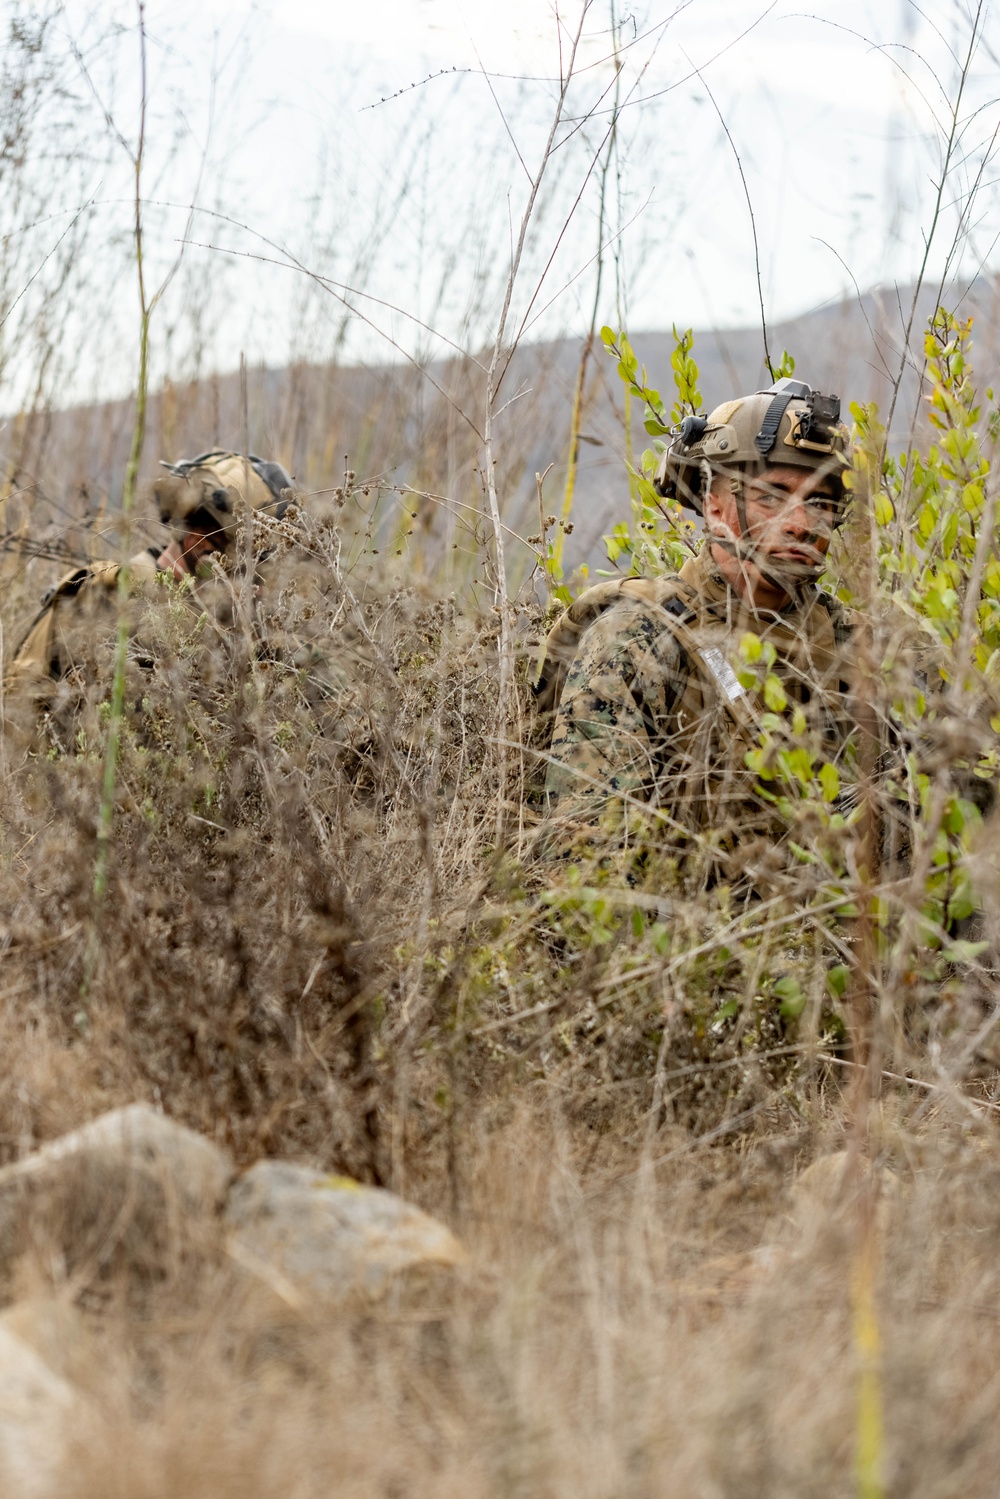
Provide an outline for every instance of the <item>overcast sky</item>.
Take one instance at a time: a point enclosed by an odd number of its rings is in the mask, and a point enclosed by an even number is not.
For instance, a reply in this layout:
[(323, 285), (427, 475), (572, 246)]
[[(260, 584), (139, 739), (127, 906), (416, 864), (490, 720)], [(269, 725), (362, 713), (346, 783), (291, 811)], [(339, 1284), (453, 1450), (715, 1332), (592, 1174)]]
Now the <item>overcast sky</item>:
[[(186, 239), (184, 270), (170, 286), (172, 328), (197, 321), (208, 363), (230, 366), (240, 352), (277, 362), (294, 353), (380, 359), (400, 347), (419, 356), (486, 337), (496, 322), (513, 241), (551, 121), (560, 77), (582, 0), (564, 0), (557, 19), (549, 0), (308, 0), (146, 0), (150, 45), (150, 136), (144, 177), (152, 269), (163, 271)], [(585, 327), (591, 315), (597, 247), (604, 240), (600, 321), (622, 314), (632, 328), (752, 324), (759, 318), (757, 270), (747, 197), (755, 215), (764, 308), (772, 320), (874, 284), (912, 279), (921, 263), (976, 0), (635, 0), (615, 0), (623, 109), (606, 185), (603, 236), (599, 235), (599, 172), (610, 113), (613, 45), (610, 0), (595, 0), (585, 19), (567, 125), (546, 173), (514, 303), (515, 319), (536, 336)], [(73, 46), (92, 56), (97, 91), (113, 90), (115, 121), (124, 137), (134, 137), (138, 76), (133, 4), (90, 6), (70, 0), (63, 23)], [(963, 134), (929, 262), (938, 271), (997, 124), (995, 50), (988, 30), (973, 62), (959, 114)], [(97, 211), (127, 236), (129, 167), (124, 151), (111, 151), (96, 181)], [(966, 274), (991, 263), (998, 222), (992, 185), (969, 216), (961, 262)], [(286, 264), (289, 256), (337, 281), (358, 316), (344, 324), (344, 303)], [(102, 25), (113, 12), (125, 25), (106, 68)]]

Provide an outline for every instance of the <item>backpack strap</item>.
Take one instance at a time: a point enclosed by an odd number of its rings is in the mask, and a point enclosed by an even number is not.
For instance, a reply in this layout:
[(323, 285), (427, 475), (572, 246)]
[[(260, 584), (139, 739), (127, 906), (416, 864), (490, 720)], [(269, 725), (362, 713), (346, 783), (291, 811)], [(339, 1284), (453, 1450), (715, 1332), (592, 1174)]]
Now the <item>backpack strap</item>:
[(556, 622), (545, 641), (539, 672), (533, 689), (541, 722), (546, 722), (558, 709), (567, 677), (584, 632), (601, 614), (626, 599), (635, 599), (661, 610), (671, 618), (668, 627), (690, 671), (700, 679), (712, 700), (720, 702), (738, 728), (744, 733), (757, 731), (758, 708), (754, 696), (742, 686), (724, 650), (699, 638), (695, 628), (703, 613), (697, 608), (698, 593), (688, 580), (676, 575), (665, 578), (630, 578), (597, 585), (584, 591)]
[(533, 689), (539, 713), (543, 715), (554, 712), (558, 707), (567, 676), (585, 630), (609, 609), (621, 602), (632, 599), (663, 609), (671, 616), (671, 628), (686, 656), (691, 654), (691, 641), (681, 638), (681, 631), (697, 618), (697, 610), (690, 605), (695, 592), (679, 577), (667, 578), (628, 578), (608, 581), (588, 588), (566, 609), (550, 630), (543, 644)]

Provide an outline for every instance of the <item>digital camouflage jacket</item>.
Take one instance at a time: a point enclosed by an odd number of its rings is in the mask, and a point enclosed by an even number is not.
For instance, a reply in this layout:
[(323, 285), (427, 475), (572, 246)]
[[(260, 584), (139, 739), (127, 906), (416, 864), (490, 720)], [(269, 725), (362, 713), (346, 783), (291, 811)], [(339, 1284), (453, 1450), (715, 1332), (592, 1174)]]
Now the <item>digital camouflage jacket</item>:
[(746, 768), (746, 753), (758, 743), (765, 706), (757, 689), (743, 687), (737, 675), (740, 639), (749, 631), (776, 648), (774, 667), (790, 707), (804, 713), (811, 741), (827, 760), (843, 761), (852, 726), (846, 646), (850, 631), (840, 605), (811, 586), (780, 613), (754, 614), (729, 587), (716, 568), (707, 545), (672, 578), (627, 580), (596, 586), (580, 596), (550, 633), (537, 696), (551, 723), (544, 797), (546, 821), (541, 847), (550, 856), (621, 849), (649, 819), (645, 809), (654, 809), (661, 835), (677, 849), (700, 848), (709, 858), (730, 862), (754, 840), (782, 837), (772, 804), (757, 793), (757, 777)]

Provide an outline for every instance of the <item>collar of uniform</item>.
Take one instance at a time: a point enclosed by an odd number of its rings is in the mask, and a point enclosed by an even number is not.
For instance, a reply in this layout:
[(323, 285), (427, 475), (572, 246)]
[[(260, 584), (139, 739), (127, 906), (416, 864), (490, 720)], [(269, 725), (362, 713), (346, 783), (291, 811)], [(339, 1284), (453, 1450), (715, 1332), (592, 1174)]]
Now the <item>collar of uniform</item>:
[(682, 565), (679, 574), (680, 579), (698, 593), (713, 613), (742, 616), (748, 619), (779, 619), (787, 621), (796, 614), (808, 611), (815, 602), (818, 595), (815, 587), (808, 587), (792, 597), (782, 610), (757, 612), (749, 607), (731, 587), (720, 571), (712, 555), (710, 541), (706, 538), (697, 554)]

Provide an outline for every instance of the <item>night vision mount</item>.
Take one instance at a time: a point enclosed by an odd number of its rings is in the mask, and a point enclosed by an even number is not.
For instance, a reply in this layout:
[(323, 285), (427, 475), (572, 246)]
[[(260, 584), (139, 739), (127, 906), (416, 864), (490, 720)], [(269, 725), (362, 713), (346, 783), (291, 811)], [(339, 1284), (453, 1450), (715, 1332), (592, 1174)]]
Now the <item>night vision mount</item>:
[(774, 446), (781, 420), (791, 401), (804, 405), (806, 409), (799, 411), (786, 440), (791, 445), (817, 451), (832, 451), (835, 445), (840, 419), (841, 405), (839, 396), (833, 395), (828, 396), (810, 388), (805, 382), (785, 378), (776, 382), (762, 394), (769, 394), (773, 397), (755, 439), (755, 446), (762, 457), (766, 457)]
[[(785, 442), (790, 446), (817, 452), (832, 452), (837, 444), (841, 411), (840, 396), (825, 395), (799, 380), (784, 378), (758, 394), (772, 397), (752, 444), (762, 459), (768, 456), (774, 447), (783, 416), (791, 403), (796, 405)], [(677, 430), (676, 446), (682, 450), (693, 448), (704, 440), (712, 424), (709, 416), (689, 414), (683, 418)]]

